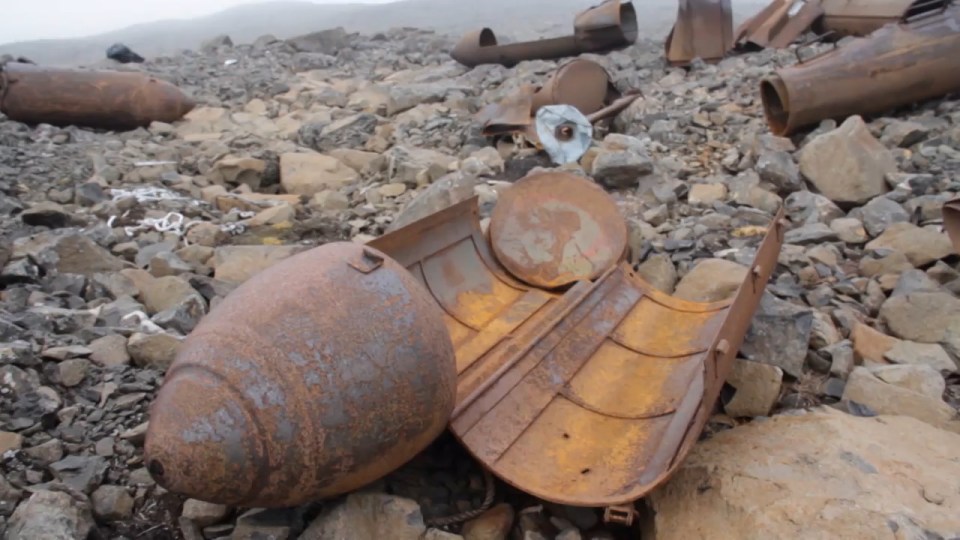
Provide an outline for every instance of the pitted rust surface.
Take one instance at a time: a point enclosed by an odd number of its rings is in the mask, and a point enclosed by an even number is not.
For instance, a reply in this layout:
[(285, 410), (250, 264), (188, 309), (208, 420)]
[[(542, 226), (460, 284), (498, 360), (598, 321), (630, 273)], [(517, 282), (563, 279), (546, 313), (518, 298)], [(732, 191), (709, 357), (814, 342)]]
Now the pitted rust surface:
[(584, 10), (574, 18), (574, 35), (499, 45), (492, 29), (484, 28), (468, 32), (457, 44), (451, 53), (452, 58), (465, 66), (472, 67), (483, 64), (498, 64), (511, 67), (522, 61), (538, 59), (547, 60), (575, 56), (584, 53), (601, 53), (626, 47), (635, 42), (637, 37), (637, 26), (635, 9), (631, 3), (620, 0), (606, 0), (600, 4)]
[(708, 62), (716, 62), (722, 60), (733, 45), (733, 18), (730, 0), (679, 0), (677, 19), (665, 42), (666, 55), (668, 62), (674, 65), (687, 65), (696, 57)]
[(906, 17), (911, 17), (930, 10), (940, 10), (950, 0), (818, 0), (824, 14), (813, 24), (813, 30), (819, 34), (830, 32), (837, 36), (865, 36), (887, 24), (899, 22)]
[(852, 38), (849, 42), (803, 62), (777, 70), (775, 74), (760, 81), (760, 92), (765, 116), (770, 129), (776, 135), (785, 136), (826, 119), (841, 119), (854, 114), (866, 116), (883, 113), (898, 107), (960, 91), (960, 15), (960, 6), (954, 5), (941, 12), (926, 12), (907, 23), (886, 25), (866, 37)]
[(942, 209), (943, 221), (944, 228), (952, 242), (956, 253), (960, 255), (960, 196), (945, 203)]
[(784, 232), (781, 209), (759, 249), (752, 271), (731, 301), (706, 304), (684, 301), (663, 294), (636, 276), (626, 262), (611, 267), (593, 281), (579, 281), (562, 294), (528, 286), (509, 275), (492, 254), (479, 225), (476, 196), (384, 236), (369, 244), (395, 258), (420, 280), (445, 312), (444, 319), (456, 351), (458, 377), (457, 402), (449, 427), (470, 452), (501, 479), (519, 489), (548, 501), (581, 506), (603, 506), (631, 503), (664, 481), (677, 467), (697, 439), (710, 414), (776, 263)]
[(358, 488), (394, 470), (427, 446), (444, 428), (454, 405), (456, 378), (453, 347), (440, 309), (420, 283), (393, 260), (374, 249), (351, 243), (329, 243), (290, 257), (254, 276), (227, 296), (187, 338), (152, 407), (144, 460), (159, 485), (179, 495), (232, 506), (275, 507), (293, 506)]
[(595, 279), (622, 259), (627, 250), (627, 227), (613, 198), (591, 180), (563, 172), (533, 174), (518, 181), (502, 193), (491, 215), (489, 234), (491, 247), (498, 260), (513, 276), (533, 286), (550, 289), (566, 286), (576, 281)]
[(178, 88), (169, 83), (138, 72), (100, 71), (44, 67), (21, 63), (6, 63), (0, 72), (0, 110), (11, 119), (30, 124), (46, 123), (59, 126), (74, 125), (102, 129), (125, 130), (148, 125), (153, 121), (174, 122), (194, 108), (195, 103)]

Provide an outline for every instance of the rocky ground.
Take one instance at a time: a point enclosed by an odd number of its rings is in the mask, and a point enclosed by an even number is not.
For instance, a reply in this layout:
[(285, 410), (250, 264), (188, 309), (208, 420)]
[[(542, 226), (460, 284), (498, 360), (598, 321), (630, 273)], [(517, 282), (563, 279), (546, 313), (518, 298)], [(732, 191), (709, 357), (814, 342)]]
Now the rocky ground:
[[(0, 524), (7, 538), (335, 539), (342, 538), (559, 540), (637, 538), (637, 532), (601, 523), (599, 511), (543, 503), (496, 483), (494, 506), (479, 518), (444, 528), (428, 526), (432, 519), (479, 507), (485, 496), (484, 474), (446, 435), (406, 467), (368, 489), (328, 503), (280, 511), (224, 507), (178, 498), (154, 485), (141, 459), (148, 407), (183, 337), (232, 288), (271, 263), (326, 240), (369, 239), (476, 192), (488, 210), (501, 188), (548, 160), (502, 155), (480, 136), (470, 115), (525, 82), (542, 81), (557, 63), (540, 61), (467, 70), (447, 57), (454, 39), (407, 28), (373, 36), (321, 36), (293, 43), (265, 37), (246, 47), (218, 37), (196, 52), (121, 69), (144, 69), (179, 85), (202, 103), (183, 120), (119, 134), (0, 121), (0, 277), (3, 287), (0, 308)], [(582, 160), (585, 171), (613, 193), (630, 224), (632, 253), (640, 273), (662, 290), (695, 300), (723, 299), (741, 282), (757, 240), (781, 203), (790, 223), (778, 266), (722, 399), (722, 409), (676, 478), (646, 499), (639, 522), (644, 540), (707, 538), (950, 538), (960, 535), (960, 296), (960, 264), (939, 224), (941, 202), (960, 191), (960, 101), (945, 99), (897, 111), (889, 117), (826, 123), (790, 139), (771, 136), (762, 118), (756, 81), (793, 57), (793, 51), (763, 51), (685, 70), (664, 67), (661, 42), (642, 41), (623, 51), (592, 58), (607, 66), (619, 87), (644, 92)]]

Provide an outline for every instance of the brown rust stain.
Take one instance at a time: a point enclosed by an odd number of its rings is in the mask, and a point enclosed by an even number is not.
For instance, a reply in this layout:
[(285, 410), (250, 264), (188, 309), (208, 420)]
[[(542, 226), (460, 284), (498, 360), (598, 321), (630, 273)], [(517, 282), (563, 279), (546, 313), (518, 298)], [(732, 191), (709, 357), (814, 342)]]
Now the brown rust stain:
[[(715, 403), (775, 264), (783, 238), (782, 210), (776, 217), (761, 245), (752, 271), (731, 301), (703, 304), (672, 298), (641, 280), (625, 262), (611, 264), (598, 274), (575, 281), (567, 291), (545, 290), (524, 283), (495, 257), (480, 230), (476, 197), (371, 242), (374, 246), (412, 268), (447, 312), (446, 324), (457, 348), (458, 396), (449, 427), (475, 457), (508, 484), (549, 501), (582, 506), (605, 506), (633, 502), (664, 481), (676, 468), (700, 434)], [(525, 215), (539, 205), (533, 200), (513, 206), (507, 193), (515, 189), (517, 201), (525, 201), (523, 181), (501, 194), (505, 209)], [(437, 264), (437, 259), (472, 270), (459, 273), (488, 277), (452, 281), (450, 273), (417, 271)], [(555, 192), (557, 198), (570, 191), (559, 187)], [(607, 219), (609, 215), (592, 215), (593, 220)]]
[(146, 464), (158, 483), (174, 493), (228, 505), (271, 507), (291, 506), (356, 489), (394, 470), (428, 445), (444, 429), (455, 402), (455, 352), (438, 306), (413, 275), (396, 262), (371, 248), (343, 242), (326, 244), (286, 259), (251, 278), (225, 298), (186, 340), (152, 406), (145, 450)]

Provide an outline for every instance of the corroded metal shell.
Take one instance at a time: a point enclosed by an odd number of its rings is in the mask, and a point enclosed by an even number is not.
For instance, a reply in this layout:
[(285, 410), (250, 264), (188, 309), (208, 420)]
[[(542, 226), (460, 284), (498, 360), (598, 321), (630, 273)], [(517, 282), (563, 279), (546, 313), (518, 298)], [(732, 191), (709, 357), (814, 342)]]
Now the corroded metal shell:
[(46, 123), (59, 126), (74, 125), (100, 129), (125, 130), (148, 126), (152, 121), (174, 122), (193, 109), (196, 103), (173, 84), (139, 72), (57, 68), (20, 63), (4, 64), (0, 78), (0, 110), (13, 120), (31, 124)]
[(386, 475), (423, 450), (444, 428), (454, 407), (456, 380), (454, 349), (441, 311), (420, 282), (396, 262), (374, 248), (341, 241), (302, 252), (259, 273), (231, 293), (188, 336), (152, 407), (145, 451), (146, 466), (158, 483), (172, 492), (210, 502), (237, 506), (288, 507), (353, 490)]
[(528, 175), (503, 192), (491, 216), (489, 231), (491, 246), (498, 260), (512, 275), (529, 284), (548, 289), (566, 286), (578, 281), (595, 279), (618, 263), (625, 254), (627, 246), (627, 227), (614, 199), (599, 186), (590, 180), (564, 171)]
[(944, 228), (952, 242), (956, 253), (960, 255), (960, 197), (947, 201), (944, 205), (942, 209), (943, 222)]

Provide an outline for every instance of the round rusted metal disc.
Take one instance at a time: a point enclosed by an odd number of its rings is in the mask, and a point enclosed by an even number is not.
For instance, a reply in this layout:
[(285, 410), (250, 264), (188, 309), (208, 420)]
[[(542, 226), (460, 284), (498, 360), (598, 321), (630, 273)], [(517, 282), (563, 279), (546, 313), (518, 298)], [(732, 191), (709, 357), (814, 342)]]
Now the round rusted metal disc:
[(516, 278), (536, 287), (553, 288), (565, 286), (580, 280), (594, 279), (619, 261), (626, 251), (627, 239), (627, 225), (612, 197), (590, 180), (569, 173), (551, 172), (527, 176), (502, 192), (491, 216), (489, 231), (491, 247), (500, 263)]

